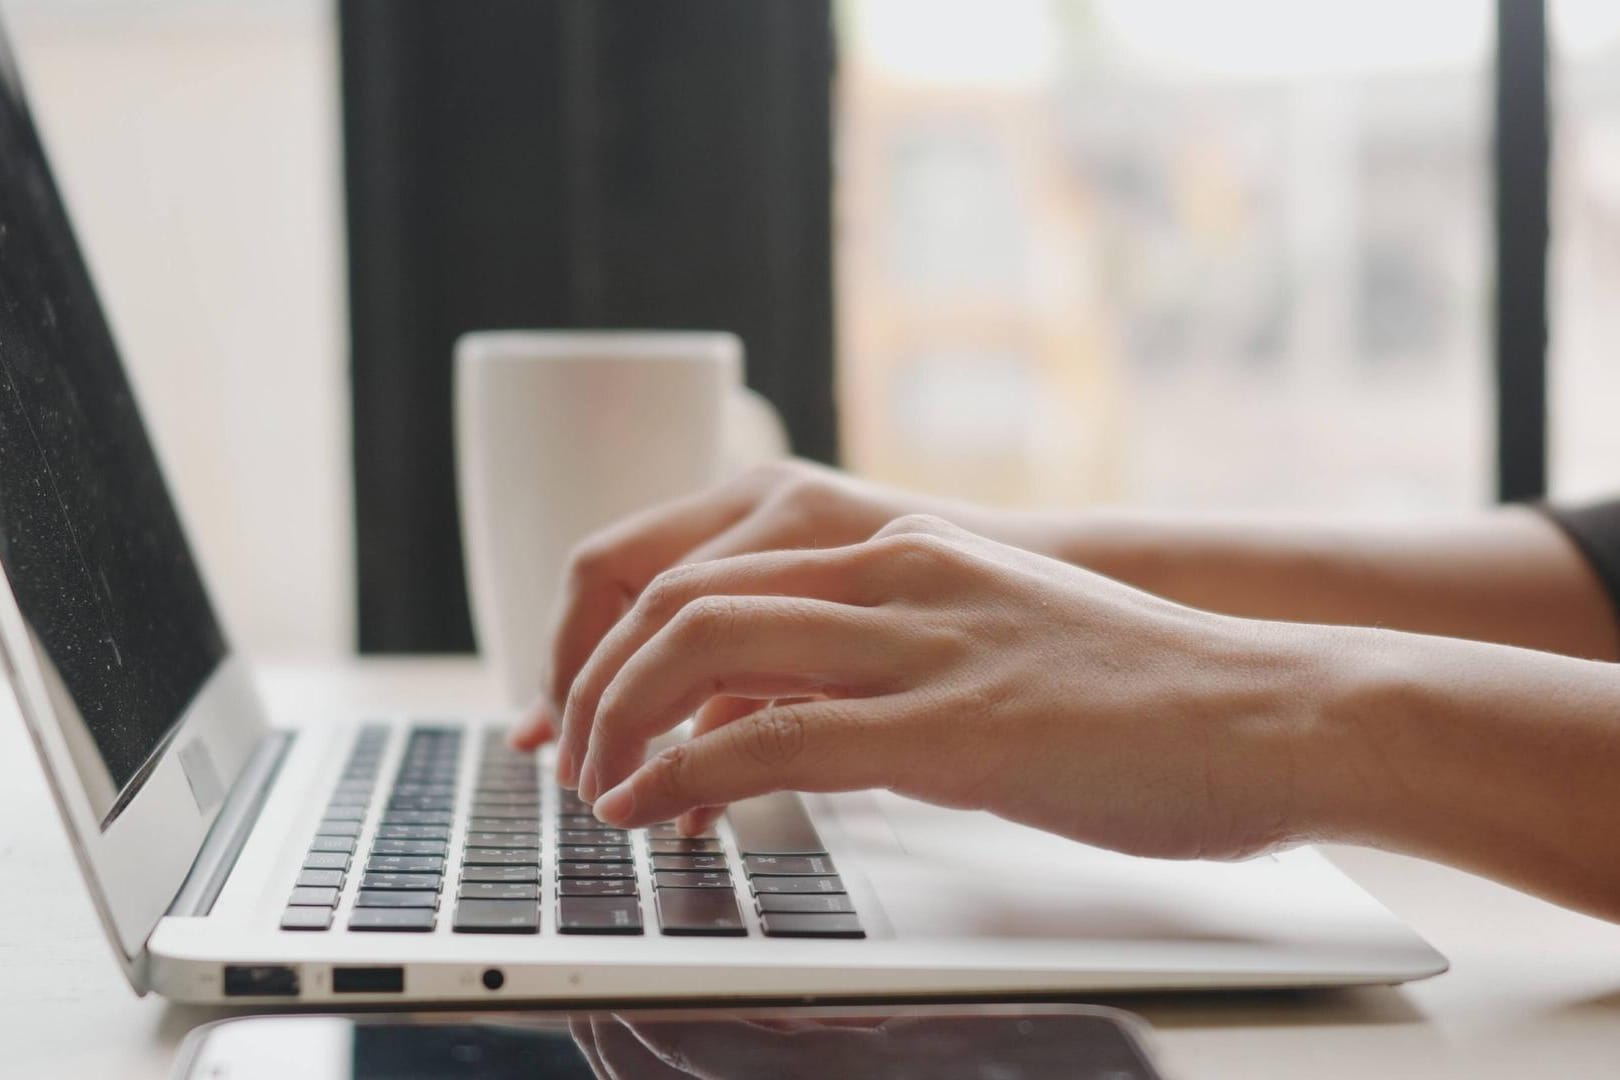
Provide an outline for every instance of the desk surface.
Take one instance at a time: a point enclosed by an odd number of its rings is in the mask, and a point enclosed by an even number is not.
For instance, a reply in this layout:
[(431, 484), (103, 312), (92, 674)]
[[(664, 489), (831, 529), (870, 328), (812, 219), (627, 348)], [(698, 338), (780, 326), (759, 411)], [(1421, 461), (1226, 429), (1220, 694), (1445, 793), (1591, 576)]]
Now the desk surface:
[[(1279, 1078), (1452, 1077), (1469, 1080), (1553, 1075), (1565, 1080), (1620, 1076), (1620, 927), (1570, 913), (1461, 872), (1378, 852), (1333, 848), (1333, 859), (1451, 959), (1451, 973), (1406, 987), (1298, 994), (1160, 995), (1112, 1000), (1151, 1021), (1167, 1073), (1174, 1078)], [(8, 1077), (167, 1077), (175, 1048), (188, 1029), (228, 1012), (134, 997), (111, 957), (54, 814), (33, 754), (18, 724), (0, 729), (0, 1063)], [(272, 708), (284, 716), (323, 714), (338, 707), (456, 708), (491, 700), (482, 670), (468, 661), (360, 661), (341, 667), (267, 667), (259, 678)]]

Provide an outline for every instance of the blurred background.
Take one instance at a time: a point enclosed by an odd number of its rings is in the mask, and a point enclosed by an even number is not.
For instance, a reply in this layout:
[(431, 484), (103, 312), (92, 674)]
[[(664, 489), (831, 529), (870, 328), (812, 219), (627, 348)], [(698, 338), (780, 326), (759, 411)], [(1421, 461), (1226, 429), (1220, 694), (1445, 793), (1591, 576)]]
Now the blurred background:
[[(1016, 506), (1127, 504), (1409, 515), (1484, 506), (1498, 496), (1492, 159), (1498, 4), (1482, 0), (844, 0), (654, 5), (376, 3), (311, 0), (5, 0), (1, 3), (63, 188), (206, 572), (238, 644), (274, 656), (467, 646), (448, 464), (447, 344), (459, 318), (555, 325), (671, 322), (653, 284), (616, 273), (613, 260), (656, 262), (661, 224), (631, 232), (604, 185), (603, 229), (546, 246), (544, 176), (578, 176), (570, 153), (529, 153), (504, 187), (502, 131), (544, 130), (550, 147), (601, 147), (611, 182), (613, 141), (681, 137), (651, 168), (688, 168), (681, 146), (744, 154), (746, 179), (782, 196), (761, 206), (776, 294), (737, 289), (692, 307), (696, 323), (738, 313), (761, 383), (788, 413), (801, 449), (883, 481)], [(1610, 0), (1546, 0), (1551, 106), (1547, 491), (1570, 500), (1620, 488), (1620, 303), (1620, 5)], [(441, 277), (514, 280), (507, 234), (562, 261), (525, 279), (505, 309), (469, 302), (402, 338), (377, 283), (400, 304)], [(486, 247), (412, 244), (483, 193), (540, 206), (535, 220), (492, 217)], [(403, 486), (425, 477), (438, 502), (387, 503), (391, 477), (367, 474), (367, 445), (423, 452), (389, 467)], [(393, 591), (389, 576), (444, 583), (421, 610), (367, 609), (367, 597)], [(704, 90), (656, 95), (720, 56), (767, 58)], [(485, 133), (461, 171), (412, 172), (465, 130)], [(724, 183), (693, 187), (694, 227), (727, 193)], [(749, 114), (756, 77), (785, 115)], [(688, 22), (729, 18), (723, 35)]]

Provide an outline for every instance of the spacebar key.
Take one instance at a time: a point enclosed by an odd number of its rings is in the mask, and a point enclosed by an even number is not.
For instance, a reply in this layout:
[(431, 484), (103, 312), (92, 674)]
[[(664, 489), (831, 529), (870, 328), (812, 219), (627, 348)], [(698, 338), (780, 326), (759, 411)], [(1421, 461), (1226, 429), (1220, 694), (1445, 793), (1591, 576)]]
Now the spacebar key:
[(798, 795), (792, 792), (778, 792), (733, 803), (726, 813), (736, 838), (739, 852), (744, 855), (820, 855), (827, 854), (814, 826)]

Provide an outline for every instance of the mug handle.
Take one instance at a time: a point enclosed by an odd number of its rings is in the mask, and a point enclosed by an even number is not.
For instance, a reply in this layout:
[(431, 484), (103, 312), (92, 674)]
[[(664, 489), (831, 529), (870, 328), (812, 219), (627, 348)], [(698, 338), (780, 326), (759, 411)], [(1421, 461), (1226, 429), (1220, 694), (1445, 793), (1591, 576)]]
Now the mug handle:
[(773, 405), (763, 396), (748, 387), (739, 385), (729, 397), (726, 412), (726, 428), (723, 442), (724, 466), (728, 476), (735, 475), (754, 465), (788, 456), (791, 451), (790, 441), (783, 420)]

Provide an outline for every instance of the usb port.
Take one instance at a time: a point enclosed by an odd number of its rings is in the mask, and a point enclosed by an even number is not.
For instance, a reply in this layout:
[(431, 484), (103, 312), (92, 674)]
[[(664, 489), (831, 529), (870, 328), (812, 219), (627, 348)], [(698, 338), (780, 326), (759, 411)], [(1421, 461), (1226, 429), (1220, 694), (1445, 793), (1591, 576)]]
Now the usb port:
[(300, 982), (297, 970), (291, 967), (279, 965), (227, 965), (224, 970), (224, 992), (226, 997), (251, 996), (297, 997), (300, 991)]
[(402, 966), (388, 967), (335, 967), (332, 974), (332, 988), (334, 993), (402, 993), (404, 988), (404, 975)]

